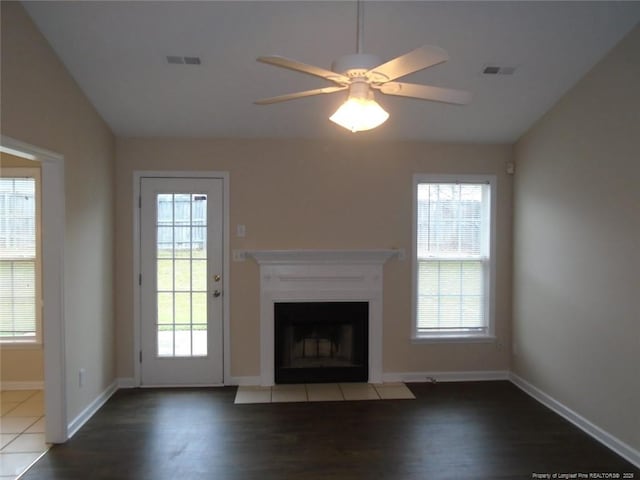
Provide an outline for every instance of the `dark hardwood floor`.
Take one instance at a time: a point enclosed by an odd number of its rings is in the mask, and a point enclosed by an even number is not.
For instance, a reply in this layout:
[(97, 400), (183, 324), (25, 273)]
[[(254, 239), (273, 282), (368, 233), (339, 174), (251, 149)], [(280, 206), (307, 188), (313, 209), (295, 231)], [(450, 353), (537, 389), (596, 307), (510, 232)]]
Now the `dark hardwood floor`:
[(27, 480), (148, 479), (152, 480), (247, 479), (531, 479), (533, 474), (614, 472), (633, 474), (629, 478), (640, 480), (640, 470), (507, 382), (472, 382), (465, 383), (409, 384), (417, 400), (397, 400), (277, 404), (233, 405), (236, 388), (186, 389), (144, 389), (120, 390), (67, 444), (54, 446), (23, 478)]

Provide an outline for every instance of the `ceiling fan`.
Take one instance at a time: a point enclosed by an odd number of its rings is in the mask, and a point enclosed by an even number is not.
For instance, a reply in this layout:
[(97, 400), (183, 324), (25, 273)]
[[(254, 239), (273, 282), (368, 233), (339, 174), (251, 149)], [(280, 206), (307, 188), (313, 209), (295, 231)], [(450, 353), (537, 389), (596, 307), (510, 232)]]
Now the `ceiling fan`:
[(330, 70), (307, 64), (280, 56), (261, 56), (256, 59), (261, 62), (322, 78), (336, 85), (262, 99), (253, 102), (261, 106), (310, 96), (334, 93), (349, 90), (347, 101), (329, 118), (334, 122), (354, 132), (375, 128), (384, 122), (389, 116), (374, 99), (375, 90), (383, 94), (461, 105), (471, 102), (471, 93), (464, 91), (425, 85), (398, 82), (394, 80), (414, 72), (443, 63), (449, 58), (446, 52), (438, 47), (426, 45), (384, 63), (375, 55), (362, 53), (363, 33), (363, 16), (361, 0), (357, 0), (357, 30), (356, 53), (344, 56), (334, 61)]

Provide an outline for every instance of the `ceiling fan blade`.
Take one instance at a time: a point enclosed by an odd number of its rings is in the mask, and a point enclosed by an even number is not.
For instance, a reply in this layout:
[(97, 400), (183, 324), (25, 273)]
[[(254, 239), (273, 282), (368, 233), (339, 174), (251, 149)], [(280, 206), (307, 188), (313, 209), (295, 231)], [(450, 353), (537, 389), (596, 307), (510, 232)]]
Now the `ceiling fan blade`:
[(267, 98), (255, 101), (254, 103), (260, 105), (266, 105), (305, 97), (323, 94), (327, 94), (336, 92), (344, 90), (348, 88), (348, 86), (336, 86), (334, 87), (328, 87), (300, 92)]
[(378, 89), (385, 94), (415, 98), (425, 100), (462, 105), (470, 103), (472, 98), (472, 93), (465, 91), (431, 86), (397, 82), (387, 82), (378, 87), (373, 87)]
[(409, 74), (438, 64), (448, 60), (448, 55), (443, 49), (433, 46), (425, 45), (389, 61), (368, 71), (366, 76), (376, 82), (383, 82), (393, 80), (405, 76)]
[(347, 77), (333, 71), (310, 65), (283, 57), (279, 56), (262, 56), (257, 58), (257, 61), (281, 67), (300, 72), (319, 77), (341, 84), (346, 85), (350, 83), (350, 79)]

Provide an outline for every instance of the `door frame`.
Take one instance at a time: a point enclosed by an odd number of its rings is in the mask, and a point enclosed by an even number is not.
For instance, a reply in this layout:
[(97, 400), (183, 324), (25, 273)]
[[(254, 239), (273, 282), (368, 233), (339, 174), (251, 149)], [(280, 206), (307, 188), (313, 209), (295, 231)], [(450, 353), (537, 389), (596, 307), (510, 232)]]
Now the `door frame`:
[(133, 303), (134, 337), (132, 357), (134, 364), (134, 386), (141, 387), (140, 353), (141, 349), (141, 288), (139, 281), (141, 270), (140, 235), (140, 184), (142, 178), (208, 178), (222, 180), (223, 184), (223, 257), (222, 261), (223, 269), (222, 275), (223, 303), (223, 384), (228, 384), (231, 378), (230, 373), (230, 317), (229, 262), (230, 258), (229, 225), (229, 171), (155, 171), (135, 170), (133, 174), (133, 195), (132, 199), (133, 221), (133, 268), (132, 272), (133, 288)]
[(64, 272), (65, 197), (65, 185), (64, 156), (3, 135), (0, 138), (0, 145), (25, 159), (40, 162), (41, 170), (41, 186), (42, 196), (41, 226), (42, 238), (47, 240), (42, 242), (42, 269), (43, 319), (46, 319), (46, 329), (43, 322), (44, 389), (45, 393), (45, 440), (51, 443), (64, 443), (68, 438), (67, 411), (66, 370)]

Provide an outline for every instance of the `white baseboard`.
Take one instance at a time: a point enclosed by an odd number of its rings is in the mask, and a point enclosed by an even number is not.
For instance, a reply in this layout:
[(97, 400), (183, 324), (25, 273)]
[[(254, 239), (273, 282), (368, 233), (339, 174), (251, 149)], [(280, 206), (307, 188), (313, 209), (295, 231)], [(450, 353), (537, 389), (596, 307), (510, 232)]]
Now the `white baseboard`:
[[(260, 376), (240, 376), (238, 377), (228, 377), (224, 383), (224, 386), (249, 385), (260, 385)], [(146, 388), (146, 387), (139, 385), (136, 381), (134, 377), (121, 377), (116, 379), (118, 388), (126, 389), (131, 388)], [(175, 385), (175, 387), (187, 387), (190, 385)], [(206, 385), (209, 386), (223, 386), (218, 384)], [(204, 386), (202, 385), (191, 385), (195, 387)], [(148, 388), (154, 388), (153, 386)]]
[(636, 466), (640, 468), (640, 452), (623, 442), (555, 399), (511, 371), (509, 377), (511, 382), (526, 393), (564, 418)]
[(261, 376), (233, 376), (225, 379), (225, 386), (257, 386), (261, 385)]
[(44, 389), (44, 381), (2, 381), (0, 384), (0, 390), (40, 390)]
[[(195, 387), (214, 387), (223, 386), (220, 384), (178, 384), (174, 385), (148, 386), (139, 385), (133, 377), (118, 377), (116, 381), (118, 389), (143, 388), (156, 388), (160, 387), (165, 388), (172, 388)], [(225, 383), (225, 385), (235, 385), (238, 383)], [(246, 378), (250, 379), (254, 377), (252, 377), (237, 377), (241, 379)]]
[(387, 372), (382, 375), (383, 382), (430, 382), (434, 380), (437, 382), (451, 382), (482, 381), (509, 380), (509, 371), (441, 371), (439, 372)]
[(116, 381), (118, 389), (124, 389), (135, 388), (138, 386), (135, 381), (136, 380), (132, 377), (120, 377), (116, 379)]
[(67, 425), (67, 434), (69, 439), (101, 408), (118, 389), (117, 379), (101, 393), (77, 416)]

